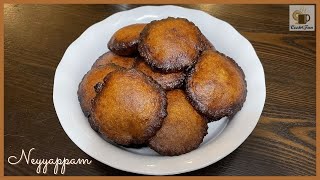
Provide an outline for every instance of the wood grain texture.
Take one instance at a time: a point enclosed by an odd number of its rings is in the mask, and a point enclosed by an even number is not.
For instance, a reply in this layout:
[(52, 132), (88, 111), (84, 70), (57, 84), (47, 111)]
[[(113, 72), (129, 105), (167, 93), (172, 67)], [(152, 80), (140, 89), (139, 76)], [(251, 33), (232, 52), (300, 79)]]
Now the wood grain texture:
[[(205, 168), (181, 175), (316, 175), (315, 158), (316, 154), (315, 139), (315, 111), (316, 45), (316, 32), (288, 32), (288, 5), (182, 5), (186, 7), (200, 9), (231, 24), (252, 43), (263, 65), (265, 71), (267, 91), (266, 102), (262, 116), (256, 128), (246, 141), (236, 150), (228, 156), (216, 163)], [(11, 165), (7, 162), (7, 158), (12, 155), (19, 155), (22, 149), (28, 150), (35, 146), (33, 156), (39, 158), (91, 158), (78, 148), (68, 137), (63, 130), (56, 115), (52, 100), (52, 90), (55, 70), (66, 49), (85, 29), (94, 24), (117, 12), (137, 7), (137, 5), (4, 5), (5, 41), (5, 152), (5, 175), (37, 175), (35, 171), (36, 166), (23, 164)], [(136, 175), (112, 168), (93, 159), (92, 165), (67, 166), (66, 175)], [(53, 170), (49, 166), (48, 174), (53, 176)]]

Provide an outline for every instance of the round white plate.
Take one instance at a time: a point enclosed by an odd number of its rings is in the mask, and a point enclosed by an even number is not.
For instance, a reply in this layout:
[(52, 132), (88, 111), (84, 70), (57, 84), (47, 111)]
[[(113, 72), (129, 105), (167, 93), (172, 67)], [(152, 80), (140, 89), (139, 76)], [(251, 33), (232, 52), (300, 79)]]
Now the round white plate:
[[(258, 57), (250, 42), (234, 29), (231, 25), (208, 14), (198, 10), (194, 10), (175, 6), (145, 6), (117, 13), (90, 27), (77, 39), (69, 46), (64, 55), (56, 70), (54, 82), (53, 95), (53, 100), (57, 115), (63, 128), (72, 141), (82, 150), (89, 155), (99, 161), (112, 167), (126, 171), (143, 174), (156, 175), (166, 175), (182, 173), (202, 168), (218, 161), (226, 156), (237, 148), (250, 135), (257, 123), (263, 109), (266, 94), (264, 72), (263, 68)], [(208, 134), (199, 148), (187, 154), (172, 157), (160, 156), (149, 148), (136, 149), (120, 147), (105, 141), (94, 131), (90, 127), (87, 119), (83, 114), (80, 107), (77, 96), (78, 85), (84, 75), (99, 56), (108, 51), (107, 46), (108, 41), (115, 31), (124, 26), (135, 23), (145, 23), (155, 20), (166, 18), (169, 16), (186, 18), (196, 24), (207, 38), (213, 43), (217, 50), (231, 57), (240, 65), (244, 72), (246, 77), (248, 93), (246, 101), (241, 111), (238, 112), (232, 120), (224, 118), (219, 121), (210, 123), (209, 126)]]

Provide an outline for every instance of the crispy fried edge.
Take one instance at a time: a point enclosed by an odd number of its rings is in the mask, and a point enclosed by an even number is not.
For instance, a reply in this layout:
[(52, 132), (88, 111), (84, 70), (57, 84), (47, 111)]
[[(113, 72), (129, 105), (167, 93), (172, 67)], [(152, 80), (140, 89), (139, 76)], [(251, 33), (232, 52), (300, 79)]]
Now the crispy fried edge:
[(200, 146), (203, 141), (204, 137), (209, 133), (207, 132), (208, 128), (207, 122), (204, 117), (203, 119), (204, 123), (204, 127), (202, 129), (201, 133), (199, 137), (199, 141), (191, 146), (190, 146), (183, 151), (178, 152), (168, 151), (163, 150), (160, 146), (155, 145), (151, 143), (148, 144), (148, 147), (155, 151), (161, 155), (166, 156), (176, 156), (188, 153), (196, 149)]
[(182, 77), (178, 79), (177, 80), (167, 84), (163, 88), (168, 91), (171, 90), (175, 89), (180, 88), (182, 87), (186, 77), (186, 75), (187, 74), (183, 73)]
[(100, 60), (106, 55), (112, 51), (108, 51), (104, 53), (97, 58), (94, 62), (91, 67), (91, 69), (98, 67), (100, 67), (95, 64)]
[[(92, 63), (91, 69), (101, 66), (104, 66), (102, 65), (96, 65), (96, 63), (100, 60), (106, 55), (110, 53), (114, 53), (115, 55), (119, 56), (121, 55), (115, 54), (115, 53), (111, 51), (108, 51), (98, 57), (93, 64)], [(135, 57), (133, 56), (121, 56), (125, 58), (130, 58), (135, 59)], [(132, 68), (135, 64), (136, 62), (134, 61), (132, 66), (130, 68), (125, 68), (127, 69), (128, 69)], [(115, 63), (110, 62), (106, 64), (103, 65), (113, 64)], [(114, 64), (123, 68), (124, 68), (126, 67), (123, 67), (119, 65), (116, 64)]]
[(132, 41), (129, 43), (125, 43), (121, 42), (115, 43), (113, 46), (110, 40), (108, 44), (108, 49), (114, 53), (121, 56), (132, 56), (139, 53), (135, 50), (137, 50), (139, 41)]
[(216, 48), (215, 47), (204, 34), (202, 34), (203, 44), (202, 51), (211, 50), (216, 51)]
[[(142, 144), (147, 143), (150, 138), (155, 135), (157, 131), (161, 128), (163, 120), (167, 115), (167, 104), (166, 91), (155, 81), (150, 77), (145, 75), (145, 74), (132, 68), (128, 70), (123, 69), (114, 71), (108, 74), (104, 79), (104, 83), (100, 85), (102, 86), (102, 87), (100, 91), (92, 101), (92, 105), (91, 112), (92, 116), (89, 117), (93, 123), (94, 122), (97, 126), (97, 132), (103, 136), (103, 137), (116, 143), (122, 145), (126, 146), (130, 146), (138, 144)], [(154, 87), (160, 96), (161, 100), (159, 113), (155, 116), (154, 115), (153, 119), (150, 121), (155, 122), (149, 126), (146, 130), (144, 134), (144, 139), (133, 140), (129, 142), (122, 142), (121, 138), (112, 140), (107, 137), (106, 133), (102, 132), (101, 131), (98, 123), (95, 123), (96, 121), (93, 113), (96, 106), (96, 104), (97, 98), (102, 94), (100, 93), (104, 88), (108, 87), (106, 85), (112, 75), (119, 72), (124, 73), (129, 72), (131, 71), (135, 71), (133, 72), (137, 73), (143, 77), (144, 81)]]
[[(140, 42), (138, 45), (138, 49), (139, 53), (151, 67), (152, 69), (167, 73), (172, 72), (176, 72), (184, 70), (191, 66), (192, 66), (196, 63), (199, 56), (204, 46), (204, 44), (201, 31), (200, 30), (194, 23), (184, 18), (179, 18), (169, 17), (166, 19), (156, 20), (152, 21), (148, 24), (145, 27), (140, 34)], [(150, 48), (148, 44), (143, 43), (146, 38), (148, 35), (151, 28), (151, 26), (160, 21), (164, 21), (171, 20), (174, 19), (180, 19), (196, 27), (198, 34), (197, 32), (198, 37), (199, 45), (195, 48), (198, 53), (197, 55), (190, 64), (191, 65), (183, 66), (178, 64), (171, 67), (163, 65), (161, 65), (157, 63), (152, 58), (152, 56), (149, 50)]]
[[(137, 54), (139, 54), (138, 49), (138, 45), (140, 41), (140, 38), (139, 38), (136, 40), (131, 41), (126, 43), (124, 42), (116, 41), (114, 36), (116, 32), (117, 33), (118, 29), (112, 36), (108, 42), (107, 46), (109, 50), (118, 55), (123, 56), (133, 56)], [(145, 23), (140, 23), (143, 24)], [(135, 24), (130, 24), (133, 25)], [(130, 26), (129, 24), (128, 26)], [(123, 28), (125, 28), (124, 26)]]
[[(163, 89), (167, 91), (182, 87), (186, 78), (186, 73), (183, 71), (181, 71), (182, 75), (181, 78), (177, 79), (177, 80), (162, 86), (163, 85), (160, 85)], [(136, 57), (136, 59), (134, 63), (133, 68), (135, 68), (137, 70), (143, 73), (147, 76), (150, 76), (146, 74), (142, 71), (138, 69), (137, 68), (137, 67), (139, 64), (140, 63), (144, 63), (139, 61), (143, 61), (145, 60), (141, 57)], [(152, 71), (159, 73), (161, 73), (163, 72), (153, 69), (150, 67)], [(162, 73), (165, 74), (167, 73)], [(150, 77), (152, 78), (151, 75)]]
[[(245, 79), (245, 75), (241, 67), (230, 57), (222, 53), (217, 51), (212, 51), (217, 53), (230, 61), (233, 65), (239, 69), (241, 75), (245, 85), (245, 92), (243, 93), (241, 98), (238, 103), (235, 104), (227, 108), (222, 109), (214, 112), (206, 108), (198, 101), (193, 92), (194, 91), (189, 91), (193, 88), (189, 84), (196, 67), (193, 67), (187, 74), (187, 76), (185, 86), (186, 86), (185, 91), (187, 96), (193, 107), (206, 117), (207, 121), (210, 122), (216, 121), (220, 119), (225, 116), (230, 117), (234, 116), (239, 110), (241, 110), (246, 99), (247, 93), (247, 83)], [(201, 61), (201, 58), (198, 60)]]
[[(101, 68), (107, 66), (111, 66), (117, 68), (115, 69), (121, 68), (121, 67), (112, 63), (109, 64), (98, 66), (89, 70), (83, 77), (79, 84), (78, 83), (78, 88), (77, 93), (79, 102), (82, 110), (85, 116), (88, 117), (90, 114), (90, 110), (86, 111), (83, 109), (82, 104), (84, 96), (80, 90), (81, 88), (80, 87), (82, 84), (84, 80), (89, 74), (90, 73), (96, 69)], [(84, 91), (83, 93), (85, 93)]]
[[(200, 113), (199, 115), (203, 117), (202, 118), (204, 126), (202, 127), (202, 131), (200, 132), (199, 141), (191, 146), (190, 146), (183, 151), (179, 152), (167, 151), (163, 150), (162, 147), (158, 146), (155, 144), (151, 143), (154, 136), (149, 140), (148, 146), (155, 151), (161, 155), (166, 156), (175, 156), (185, 154), (190, 152), (198, 148), (203, 141), (204, 137), (208, 134), (208, 131), (207, 118), (205, 117)], [(184, 92), (186, 100), (188, 101), (188, 97), (185, 92)], [(174, 144), (173, 145), (174, 147)]]

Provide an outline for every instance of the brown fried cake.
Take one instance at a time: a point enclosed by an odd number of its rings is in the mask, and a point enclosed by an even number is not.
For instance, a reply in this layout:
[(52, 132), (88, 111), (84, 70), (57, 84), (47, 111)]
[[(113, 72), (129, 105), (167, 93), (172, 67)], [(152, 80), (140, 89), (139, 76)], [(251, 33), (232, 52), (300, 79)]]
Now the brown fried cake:
[(116, 54), (123, 56), (129, 56), (134, 55), (138, 53), (137, 48), (139, 41), (140, 32), (142, 31), (146, 24), (131, 24), (133, 25), (126, 26), (116, 31), (109, 41), (108, 44), (108, 48), (113, 52)]
[(111, 72), (115, 70), (122, 68), (114, 64), (107, 64), (109, 65), (101, 66), (92, 69), (86, 73), (79, 85), (77, 93), (80, 104), (80, 105), (85, 116), (89, 116), (91, 107), (91, 101), (96, 95), (95, 89), (94, 86), (100, 82), (102, 83), (105, 76)]
[(221, 53), (211, 50), (203, 52), (199, 58), (198, 62), (188, 75), (186, 83), (186, 92), (193, 106), (212, 121), (217, 120), (225, 116), (232, 116), (241, 109), (246, 98), (247, 91), (246, 86), (245, 76), (242, 70), (235, 61)]
[(168, 115), (164, 120), (163, 124), (161, 128), (156, 134), (155, 136), (150, 139), (149, 146), (154, 150), (160, 154), (170, 156), (179, 155), (190, 152), (198, 147), (202, 142), (204, 137), (207, 133), (208, 125), (207, 127), (207, 122), (192, 106), (187, 99), (185, 93), (181, 90), (177, 89), (172, 91), (167, 92), (168, 107), (167, 108)]
[(168, 17), (170, 18), (159, 20), (153, 21), (147, 25), (143, 30), (140, 35), (140, 42), (138, 48), (140, 54), (152, 68), (160, 70), (166, 72), (176, 72), (187, 68), (195, 63), (202, 49), (203, 45), (202, 39), (203, 41), (202, 35), (199, 29), (191, 22), (186, 19), (182, 18), (176, 18)]
[(126, 57), (120, 56), (116, 54), (112, 53), (114, 52), (108, 51), (110, 52), (105, 53), (98, 58), (92, 66), (92, 68), (93, 68), (97, 67), (101, 65), (105, 65), (111, 63), (115, 64), (122, 67), (127, 68), (127, 69), (132, 68), (135, 62), (135, 58), (131, 57)]
[(184, 72), (168, 73), (162, 73), (156, 70), (151, 69), (151, 67), (146, 63), (141, 59), (143, 58), (138, 58), (134, 67), (136, 69), (141, 71), (145, 74), (151, 77), (162, 86), (163, 89), (168, 90), (176, 88), (178, 88), (182, 85), (185, 78), (185, 74)]
[(128, 145), (143, 144), (147, 142), (157, 131), (161, 127), (163, 120), (167, 115), (166, 108), (167, 105), (166, 94), (159, 84), (152, 79), (141, 72), (134, 69), (124, 70), (115, 71), (106, 76), (102, 87), (93, 101), (90, 119), (97, 127), (98, 131), (105, 137), (118, 144), (128, 146)]

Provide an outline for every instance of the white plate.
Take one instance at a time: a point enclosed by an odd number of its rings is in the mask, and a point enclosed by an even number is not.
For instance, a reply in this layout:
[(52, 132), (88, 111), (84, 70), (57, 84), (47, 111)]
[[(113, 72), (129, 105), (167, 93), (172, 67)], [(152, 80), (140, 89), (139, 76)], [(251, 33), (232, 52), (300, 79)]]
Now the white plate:
[[(257, 123), (263, 109), (266, 94), (264, 73), (263, 68), (250, 42), (235, 30), (231, 25), (208, 14), (198, 10), (194, 10), (175, 6), (145, 6), (117, 13), (90, 27), (76, 40), (69, 46), (64, 55), (56, 70), (54, 82), (53, 95), (54, 106), (62, 127), (70, 138), (79, 148), (92, 157), (101, 162), (112, 167), (126, 171), (143, 174), (156, 175), (166, 175), (182, 173), (202, 168), (218, 161), (226, 156), (240, 146), (253, 130)], [(135, 23), (145, 23), (153, 20), (167, 18), (168, 16), (179, 17), (183, 17), (195, 23), (209, 40), (213, 43), (217, 50), (233, 58), (242, 68), (246, 76), (248, 94), (242, 110), (238, 112), (231, 122), (226, 118), (209, 124), (208, 134), (199, 148), (187, 154), (172, 157), (160, 156), (149, 148), (135, 149), (119, 147), (104, 141), (96, 132), (91, 129), (87, 120), (83, 114), (79, 105), (77, 94), (78, 85), (84, 75), (99, 56), (107, 51), (107, 42), (115, 31), (124, 26)]]

